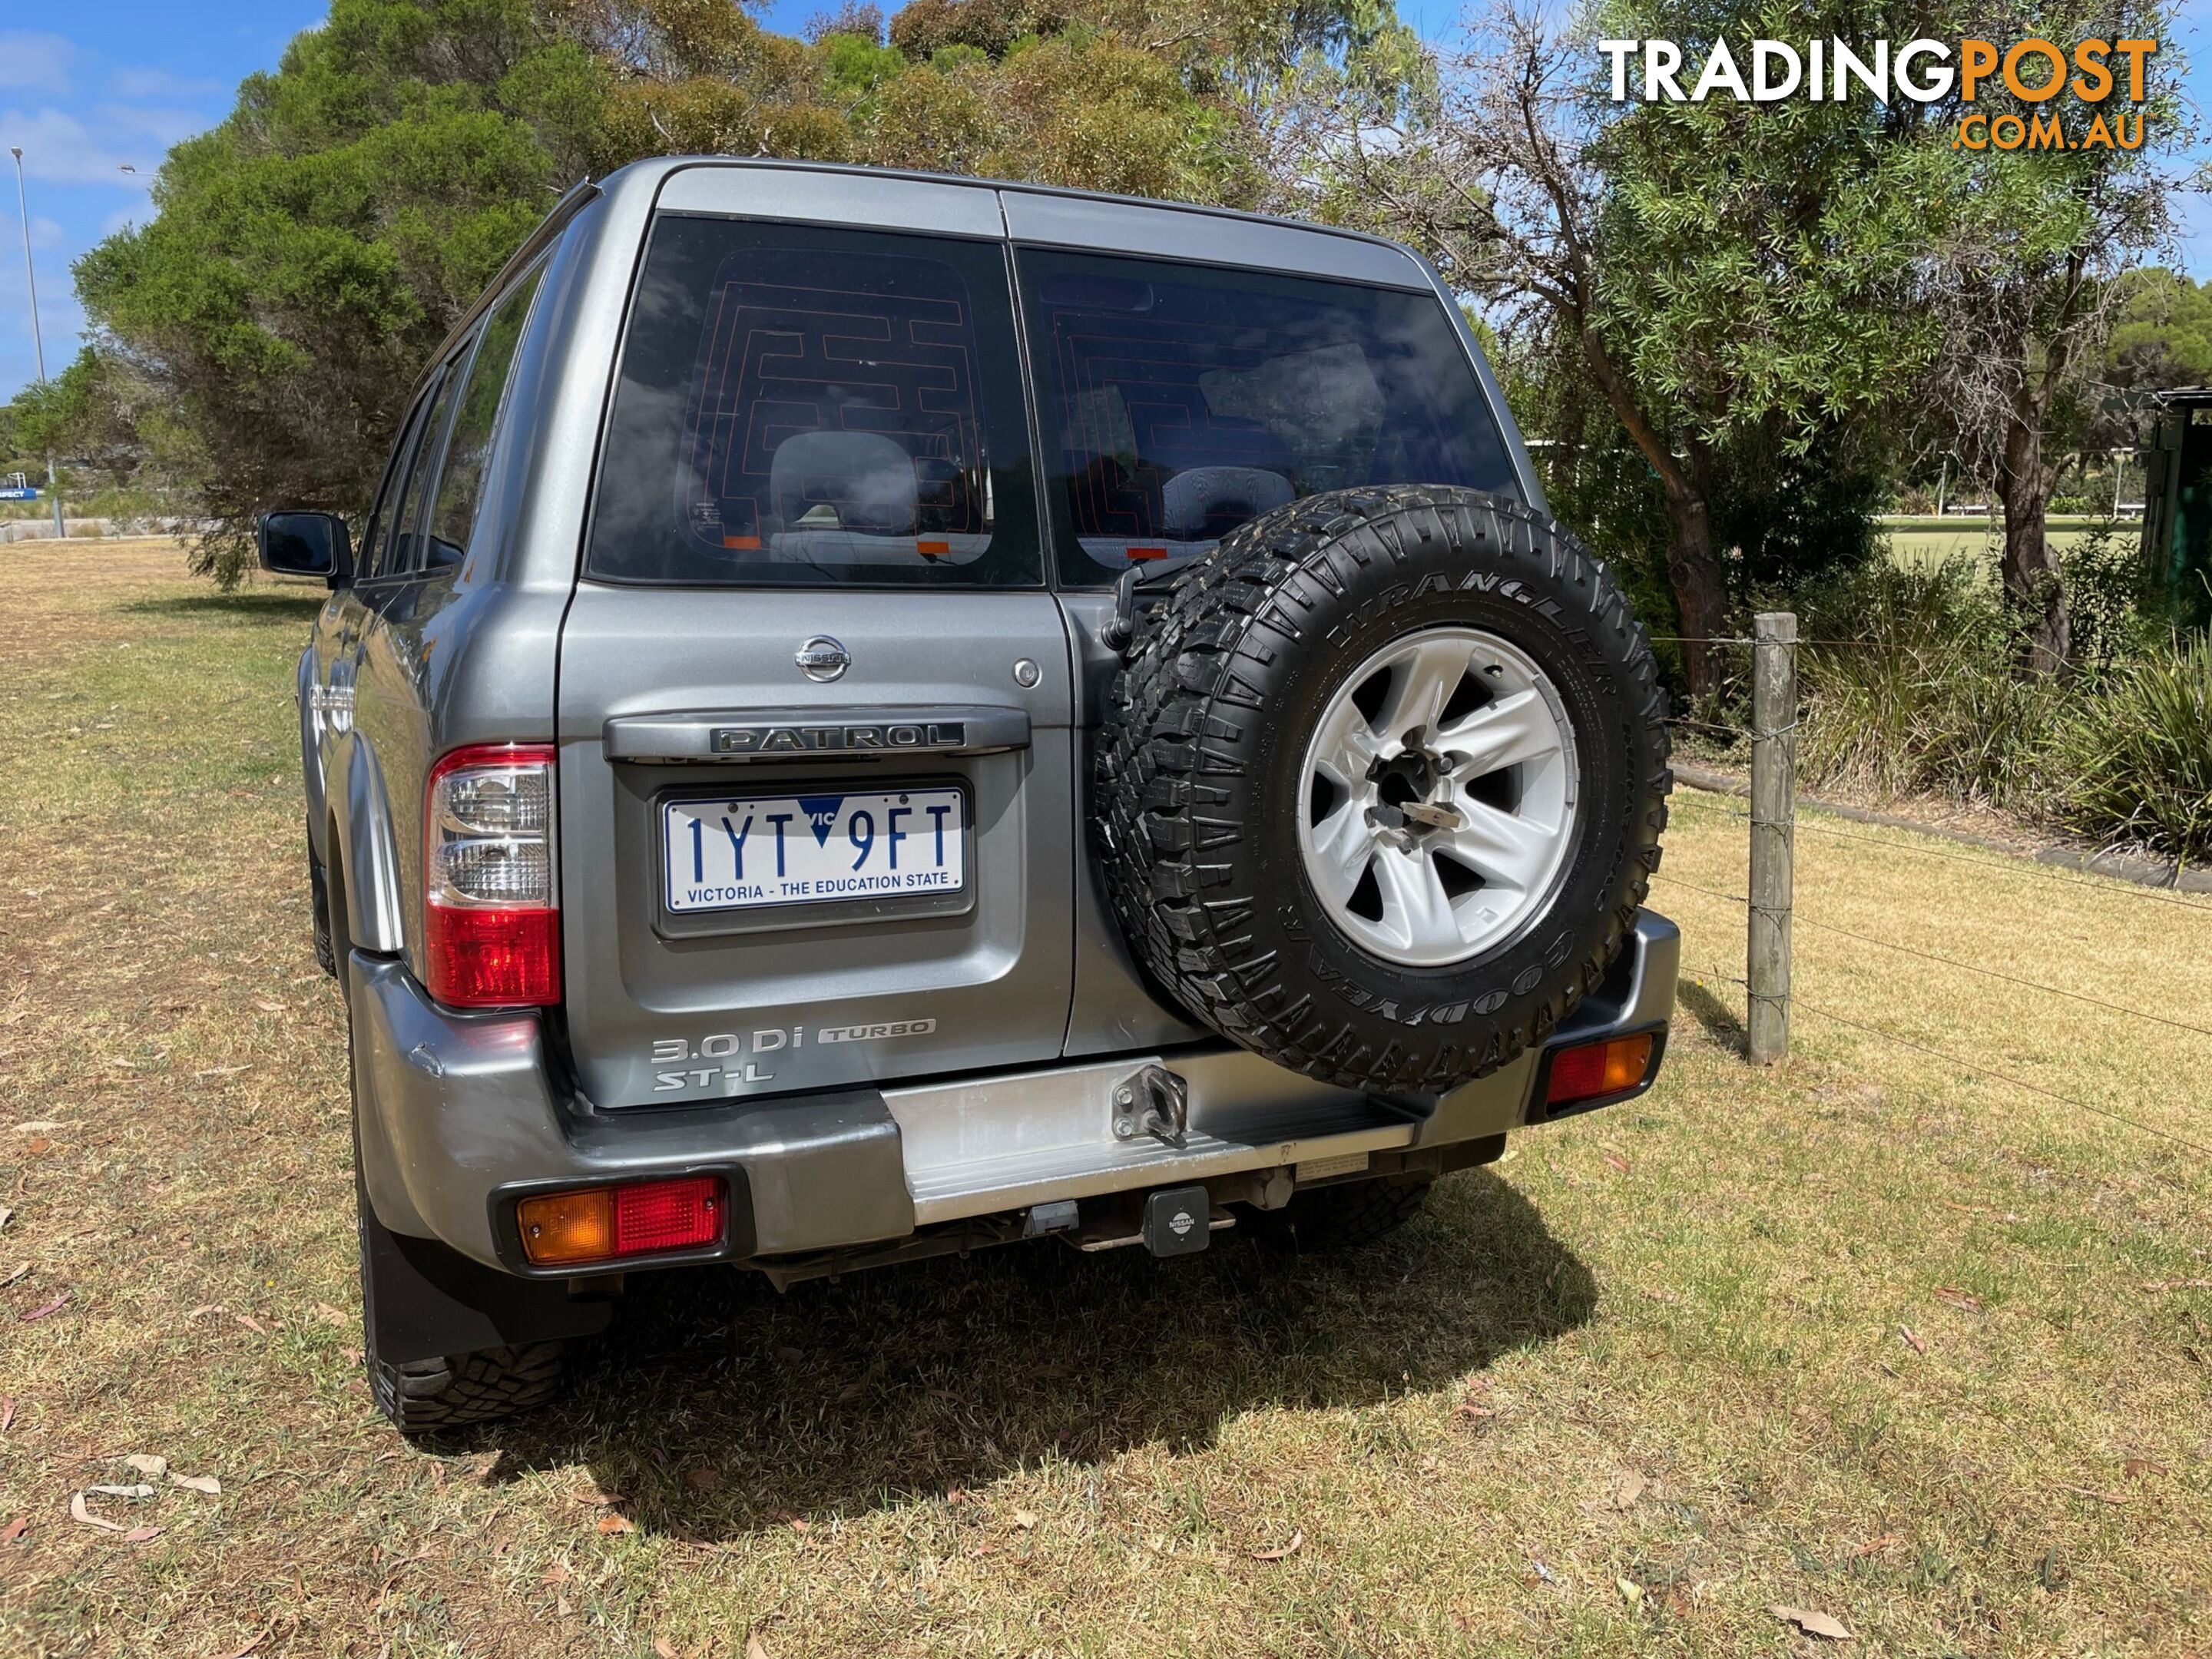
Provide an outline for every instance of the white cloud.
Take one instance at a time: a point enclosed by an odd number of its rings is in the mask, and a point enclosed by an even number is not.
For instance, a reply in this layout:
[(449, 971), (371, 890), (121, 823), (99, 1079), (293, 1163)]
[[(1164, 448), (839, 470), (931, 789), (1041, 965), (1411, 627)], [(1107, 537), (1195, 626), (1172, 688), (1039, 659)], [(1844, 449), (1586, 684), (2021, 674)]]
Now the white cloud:
[(63, 227), (52, 219), (34, 215), (30, 224), (30, 240), (33, 249), (45, 249), (63, 246), (67, 237)]
[(218, 81), (181, 77), (166, 70), (155, 68), (119, 68), (101, 77), (106, 88), (126, 99), (157, 97), (195, 97), (218, 94), (225, 89)]
[(77, 51), (65, 38), (55, 34), (0, 31), (0, 87), (32, 87), (52, 94), (70, 90), (69, 67)]
[(120, 132), (142, 133), (156, 141), (163, 150), (179, 141), (207, 129), (213, 122), (205, 112), (187, 108), (111, 104), (101, 104), (93, 112), (97, 121)]
[[(118, 143), (113, 133), (100, 137), (76, 117), (54, 109), (0, 112), (0, 143), (21, 146), (25, 174), (32, 180), (64, 185), (104, 184), (136, 191), (143, 189), (143, 177), (159, 163), (161, 155), (148, 142)], [(137, 175), (120, 171), (125, 162), (140, 169)]]

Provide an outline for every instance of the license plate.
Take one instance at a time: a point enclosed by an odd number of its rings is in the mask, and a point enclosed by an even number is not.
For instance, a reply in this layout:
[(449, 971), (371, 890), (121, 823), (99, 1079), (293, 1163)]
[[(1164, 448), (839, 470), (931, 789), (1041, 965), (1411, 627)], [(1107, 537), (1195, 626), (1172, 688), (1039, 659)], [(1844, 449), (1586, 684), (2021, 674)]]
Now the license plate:
[(682, 800), (662, 803), (665, 908), (675, 914), (958, 892), (965, 884), (966, 828), (963, 793), (956, 787), (898, 791)]

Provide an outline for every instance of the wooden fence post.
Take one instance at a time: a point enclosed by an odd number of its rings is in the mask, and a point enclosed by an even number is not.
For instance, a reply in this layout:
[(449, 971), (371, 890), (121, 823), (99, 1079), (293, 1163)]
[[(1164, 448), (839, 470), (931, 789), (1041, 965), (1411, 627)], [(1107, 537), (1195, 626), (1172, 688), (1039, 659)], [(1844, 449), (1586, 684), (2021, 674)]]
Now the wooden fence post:
[(1785, 612), (1759, 614), (1754, 620), (1753, 713), (1747, 977), (1747, 1057), (1755, 1064), (1771, 1064), (1786, 1054), (1789, 1045), (1796, 738), (1796, 616)]

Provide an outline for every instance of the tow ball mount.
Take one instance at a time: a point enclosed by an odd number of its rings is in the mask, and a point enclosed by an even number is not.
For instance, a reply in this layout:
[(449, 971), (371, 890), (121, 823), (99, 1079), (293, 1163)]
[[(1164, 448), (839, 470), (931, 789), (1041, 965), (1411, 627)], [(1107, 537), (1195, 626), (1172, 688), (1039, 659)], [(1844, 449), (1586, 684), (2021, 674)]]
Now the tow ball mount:
[(1115, 1085), (1114, 1098), (1114, 1133), (1118, 1139), (1132, 1139), (1148, 1134), (1172, 1146), (1182, 1146), (1188, 1127), (1188, 1091), (1186, 1081), (1160, 1064), (1147, 1064)]

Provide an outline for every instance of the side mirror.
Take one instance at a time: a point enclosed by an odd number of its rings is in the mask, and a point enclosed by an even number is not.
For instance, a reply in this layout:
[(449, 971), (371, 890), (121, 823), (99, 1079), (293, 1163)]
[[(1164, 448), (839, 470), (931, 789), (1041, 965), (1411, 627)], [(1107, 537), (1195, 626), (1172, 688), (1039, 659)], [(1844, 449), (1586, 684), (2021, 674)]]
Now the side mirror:
[(258, 523), (258, 558), (261, 568), (273, 574), (320, 578), (334, 589), (352, 580), (353, 568), (349, 532), (343, 519), (337, 514), (313, 512), (276, 512), (262, 515)]

